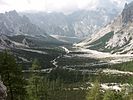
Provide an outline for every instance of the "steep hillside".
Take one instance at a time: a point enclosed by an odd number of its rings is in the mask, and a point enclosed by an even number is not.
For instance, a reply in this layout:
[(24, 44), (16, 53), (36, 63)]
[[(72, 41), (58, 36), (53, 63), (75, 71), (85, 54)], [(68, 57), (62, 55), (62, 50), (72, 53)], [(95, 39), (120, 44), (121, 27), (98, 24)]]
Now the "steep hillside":
[(124, 9), (119, 17), (115, 19), (109, 24), (102, 28), (97, 32), (90, 37), (78, 44), (75, 45), (77, 46), (81, 46), (87, 48), (96, 50), (100, 51), (104, 51), (108, 52), (106, 51), (113, 53), (120, 53), (120, 54), (124, 53), (128, 53), (132, 54), (133, 52), (133, 39), (132, 41), (133, 37), (133, 10), (132, 12), (133, 6), (133, 2), (129, 3), (131, 4), (125, 4), (125, 8)]

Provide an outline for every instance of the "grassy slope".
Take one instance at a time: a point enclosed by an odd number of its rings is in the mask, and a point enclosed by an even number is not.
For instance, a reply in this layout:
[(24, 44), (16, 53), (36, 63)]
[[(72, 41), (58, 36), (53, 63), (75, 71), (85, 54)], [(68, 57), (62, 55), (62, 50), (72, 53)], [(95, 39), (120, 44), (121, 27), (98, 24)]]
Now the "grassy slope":
[(113, 36), (114, 32), (109, 32), (109, 33), (105, 35), (99, 39), (89, 45), (93, 45), (90, 47), (89, 48), (89, 49), (103, 51), (110, 51), (104, 47), (106, 46), (106, 41), (107, 43), (112, 36)]

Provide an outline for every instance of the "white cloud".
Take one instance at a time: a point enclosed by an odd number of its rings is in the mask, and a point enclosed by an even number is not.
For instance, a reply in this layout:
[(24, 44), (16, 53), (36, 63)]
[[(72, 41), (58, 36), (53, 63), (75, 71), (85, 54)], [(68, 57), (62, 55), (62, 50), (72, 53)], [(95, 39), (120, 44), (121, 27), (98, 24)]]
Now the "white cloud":
[(32, 10), (39, 11), (51, 11), (66, 12), (70, 12), (74, 11), (78, 9), (93, 9), (100, 5), (100, 6), (104, 6), (104, 5), (108, 7), (108, 6), (115, 4), (119, 5), (120, 7), (124, 4), (126, 0), (0, 0), (0, 5), (1, 7), (0, 12), (2, 12), (12, 10), (23, 11), (31, 10), (34, 11)]

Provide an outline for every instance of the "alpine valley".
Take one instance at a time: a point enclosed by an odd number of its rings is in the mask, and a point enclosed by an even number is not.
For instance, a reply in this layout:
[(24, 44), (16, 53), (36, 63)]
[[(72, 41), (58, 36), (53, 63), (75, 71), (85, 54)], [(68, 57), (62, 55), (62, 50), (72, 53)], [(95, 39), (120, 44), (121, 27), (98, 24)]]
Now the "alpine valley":
[[(0, 77), (0, 99), (5, 100), (21, 100), (133, 100), (133, 2), (127, 3), (126, 2), (123, 10), (119, 8), (116, 0), (108, 0), (104, 3), (109, 3), (109, 5), (100, 5), (94, 9), (78, 10), (71, 13), (66, 14), (57, 12), (19, 12), (15, 11), (15, 10), (3, 13), (0, 13)], [(120, 2), (122, 0), (117, 0)]]

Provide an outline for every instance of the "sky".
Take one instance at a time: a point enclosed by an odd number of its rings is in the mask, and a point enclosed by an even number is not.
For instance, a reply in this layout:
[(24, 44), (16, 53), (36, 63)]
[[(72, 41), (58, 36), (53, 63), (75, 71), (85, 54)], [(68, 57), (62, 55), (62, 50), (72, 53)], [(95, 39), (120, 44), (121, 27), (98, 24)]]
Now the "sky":
[(0, 0), (0, 12), (2, 13), (6, 11), (15, 10), (20, 11), (18, 12), (29, 11), (38, 11), (53, 12), (53, 11), (60, 12), (68, 13), (71, 12), (81, 9), (85, 9), (90, 10), (95, 9), (100, 6), (104, 6), (111, 7), (116, 6), (123, 8), (123, 4), (124, 6), (125, 2), (129, 2), (132, 0)]

